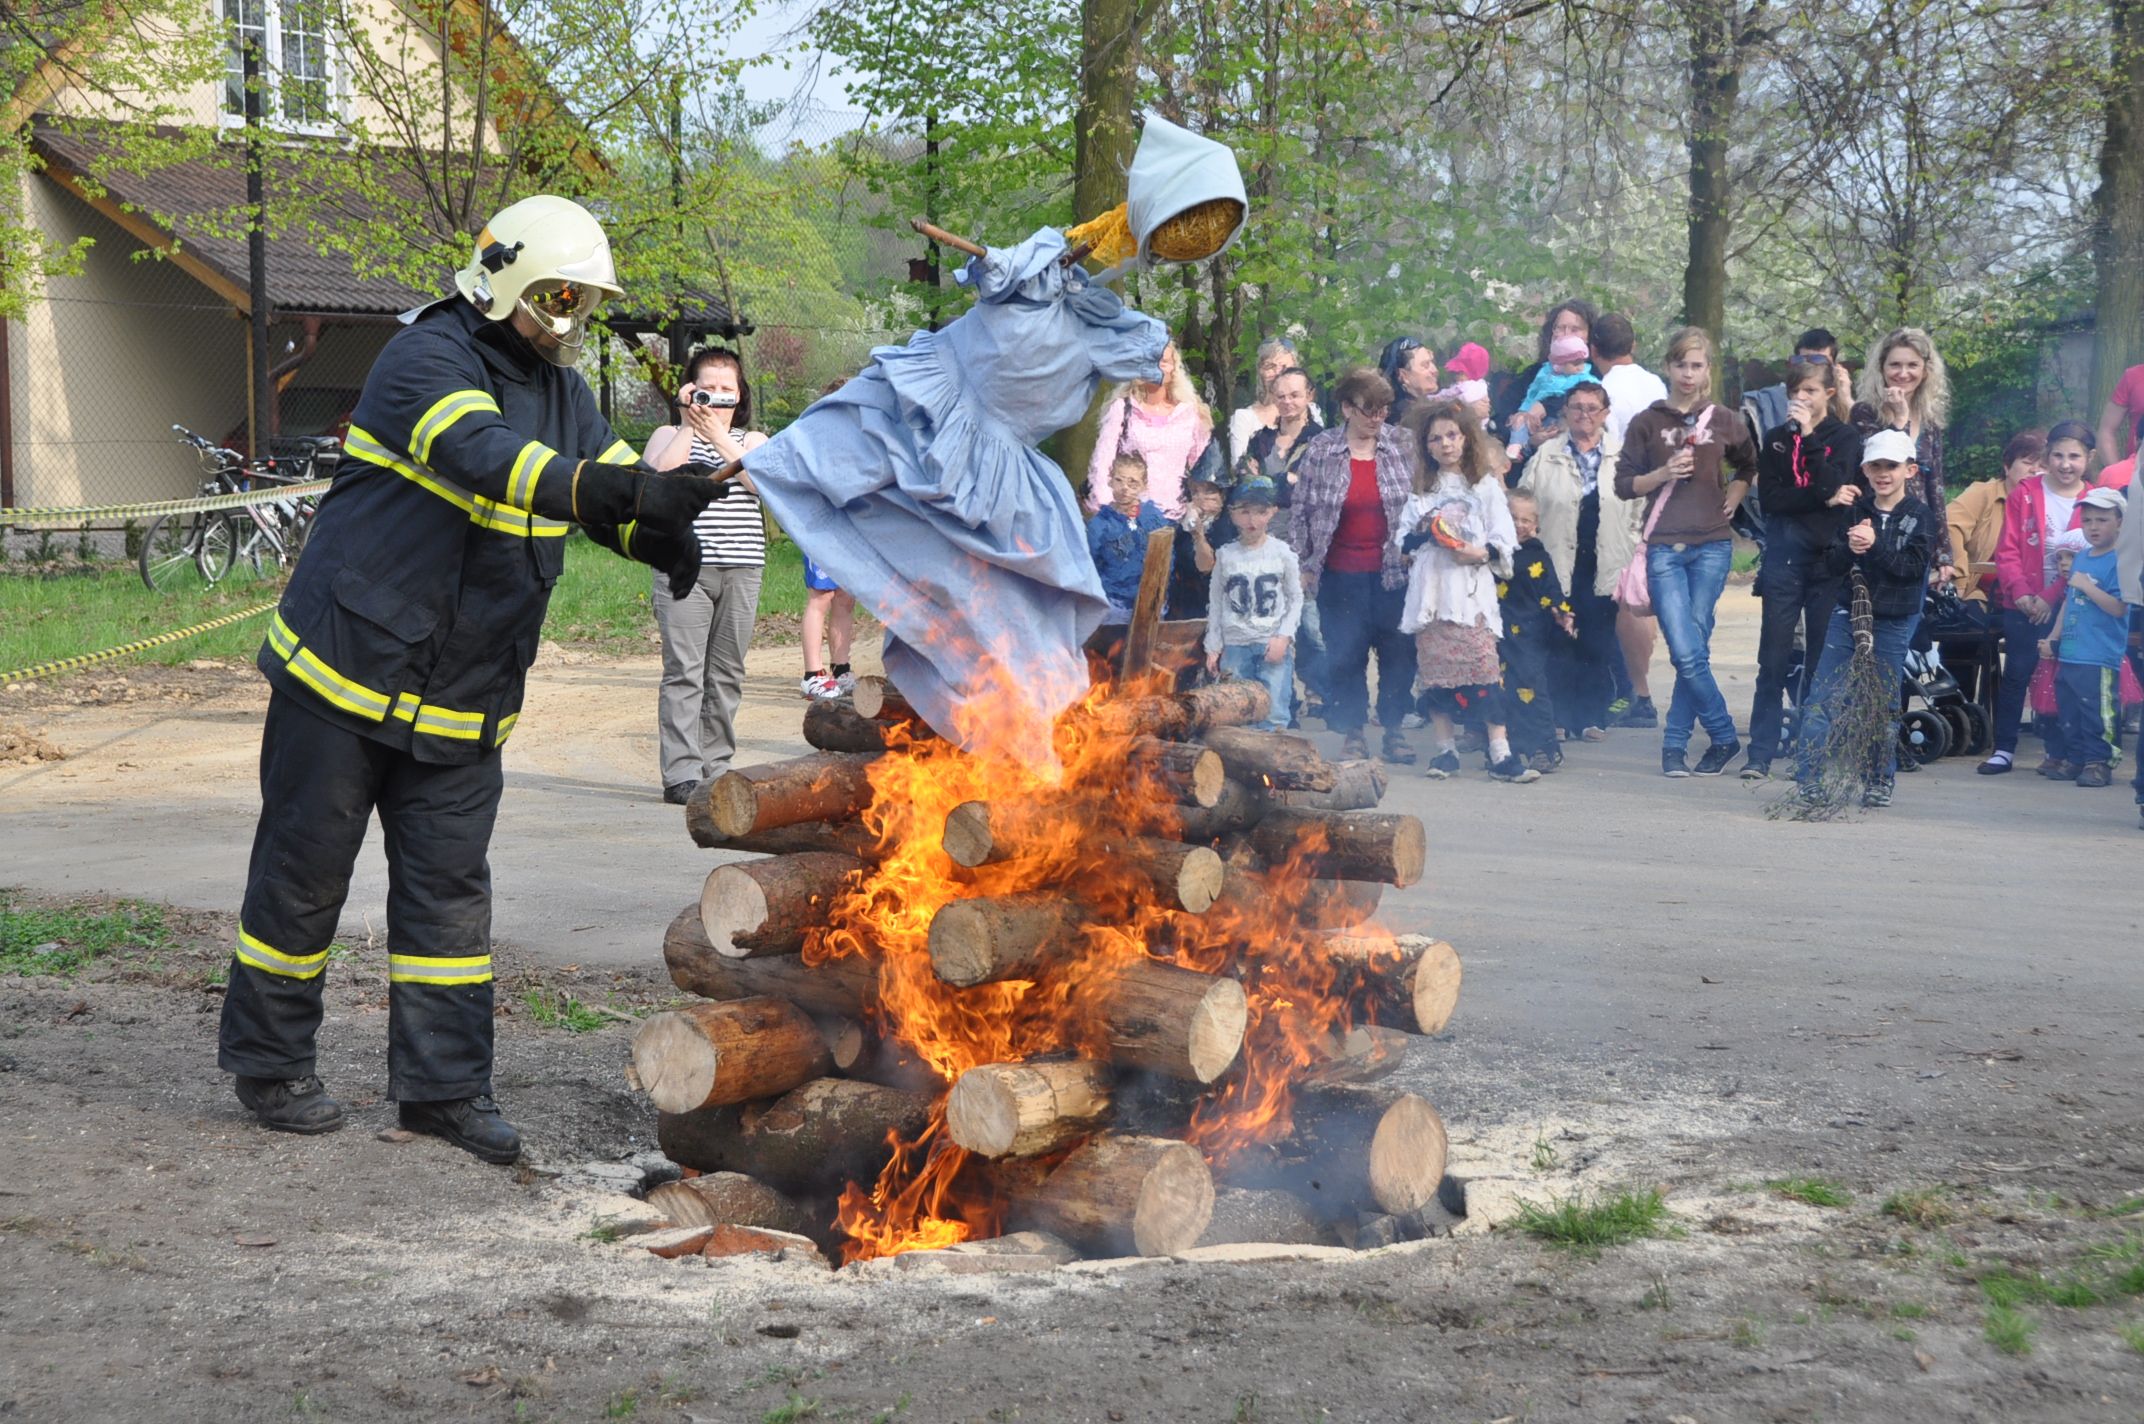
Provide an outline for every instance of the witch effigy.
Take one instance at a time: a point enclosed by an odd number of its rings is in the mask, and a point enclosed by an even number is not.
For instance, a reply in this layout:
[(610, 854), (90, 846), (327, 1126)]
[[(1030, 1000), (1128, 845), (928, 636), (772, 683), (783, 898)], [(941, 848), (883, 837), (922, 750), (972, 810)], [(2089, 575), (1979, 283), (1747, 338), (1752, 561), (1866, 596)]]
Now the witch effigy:
[[(1156, 379), (1168, 335), (1161, 321), (1132, 309), (1107, 284), (1132, 265), (1209, 258), (1234, 241), (1247, 207), (1235, 156), (1225, 147), (1149, 113), (1130, 169), (1127, 204), (1066, 234), (1044, 228), (1012, 248), (983, 248), (956, 276), (976, 294), (972, 308), (937, 332), (917, 331), (905, 345), (876, 348), (865, 368), (744, 459), (744, 476), (799, 547), (885, 624), (885, 671), (923, 721), (967, 750), (1054, 766), (1050, 732), (1055, 717), (1089, 689), (1083, 646), (1109, 608), (1088, 550), (1078, 502), (1062, 470), (1035, 447), (1085, 416), (1100, 380)], [(1110, 270), (1091, 276), (1076, 261), (1089, 247)]]

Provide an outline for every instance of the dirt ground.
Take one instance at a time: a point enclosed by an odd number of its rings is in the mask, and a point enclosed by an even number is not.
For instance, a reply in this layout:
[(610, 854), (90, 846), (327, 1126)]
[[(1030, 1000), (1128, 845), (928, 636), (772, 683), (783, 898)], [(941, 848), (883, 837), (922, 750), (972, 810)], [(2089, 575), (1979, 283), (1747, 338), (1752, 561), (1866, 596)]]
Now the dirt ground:
[[(432, 1140), (384, 1141), (385, 978), (363, 875), (330, 979), (322, 1074), (354, 1110), (344, 1132), (313, 1140), (256, 1131), (213, 1069), (214, 1029), (246, 836), (259, 685), (240, 669), (176, 671), (73, 698), (57, 683), (0, 701), (0, 720), (65, 752), (0, 766), (0, 876), (35, 904), (128, 892), (176, 905), (168, 944), (115, 951), (76, 974), (0, 977), (0, 1418), (35, 1420), (467, 1419), (1225, 1421), (2134, 1420), (2144, 1416), (2144, 1153), (2133, 816), (2125, 796), (1975, 780), (1959, 763), (1919, 773), (1886, 817), (1786, 827), (1731, 783), (1663, 783), (1649, 735), (1620, 733), (1536, 788), (1396, 777), (1392, 804), (1430, 822), (1431, 880), (1385, 901), (1388, 922), (1450, 937), (1467, 961), (1459, 1017), (1403, 1071), (1451, 1125), (1453, 1182), (1475, 1212), (1453, 1234), (1339, 1260), (1108, 1263), (1009, 1275), (655, 1258), (612, 1236), (654, 1148), (652, 1115), (621, 1077), (632, 1016), (671, 997), (655, 944), (709, 862), (647, 798), (647, 666), (556, 660), (542, 669), (511, 763), (498, 866), (502, 903), (498, 1092), (531, 1144), (521, 1168), (488, 1168)], [(1587, 1255), (1533, 1240), (1508, 1219), (1514, 1201), (1662, 1189), (1671, 1233)], [(797, 712), (789, 653), (754, 653), (746, 754), (789, 751)], [(1817, 1178), (1845, 1195), (1839, 1207), (1786, 1200), (1766, 1182)], [(538, 1017), (561, 993), (600, 1007), (586, 1033)], [(573, 872), (618, 857), (638, 881), (584, 892)], [(1745, 610), (1728, 604), (1723, 663), (1746, 655)], [(1732, 664), (1730, 696), (1746, 707), (1747, 666)]]

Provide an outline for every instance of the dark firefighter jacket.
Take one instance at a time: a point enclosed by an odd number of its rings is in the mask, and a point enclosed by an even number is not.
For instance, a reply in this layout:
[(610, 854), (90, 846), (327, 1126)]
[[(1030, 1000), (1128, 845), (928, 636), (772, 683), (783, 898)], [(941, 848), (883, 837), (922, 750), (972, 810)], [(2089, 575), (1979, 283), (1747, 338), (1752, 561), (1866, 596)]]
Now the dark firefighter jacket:
[(569, 481), (580, 459), (630, 463), (638, 457), (608, 428), (583, 377), (540, 358), (501, 323), (490, 323), (457, 298), (425, 309), (389, 341), (370, 374), (351, 419), (341, 471), (327, 494), (257, 661), (269, 681), (335, 723), (434, 763), (471, 763), (506, 741), (517, 718), (552, 586), (562, 570), (566, 524), (529, 513), (539, 483)]

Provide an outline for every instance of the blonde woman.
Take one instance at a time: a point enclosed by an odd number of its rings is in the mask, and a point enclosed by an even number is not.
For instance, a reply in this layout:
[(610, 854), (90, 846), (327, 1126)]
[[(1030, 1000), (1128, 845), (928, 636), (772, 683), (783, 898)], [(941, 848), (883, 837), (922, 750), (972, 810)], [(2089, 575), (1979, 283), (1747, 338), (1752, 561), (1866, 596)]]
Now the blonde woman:
[(1131, 381), (1120, 387), (1103, 410), (1090, 467), (1088, 510), (1094, 512), (1113, 503), (1108, 471), (1120, 454), (1137, 454), (1146, 461), (1149, 481), (1147, 498), (1171, 521), (1180, 518), (1185, 508), (1185, 479), (1213, 437), (1212, 415), (1198, 395), (1172, 341), (1160, 355), (1160, 382)]
[(1952, 580), (1957, 570), (1946, 517), (1944, 439), (1951, 399), (1947, 369), (1926, 330), (1904, 326), (1887, 334), (1873, 351), (1858, 377), (1860, 401), (1853, 407), (1852, 420), (1865, 437), (1882, 428), (1905, 431), (1915, 442), (1919, 473), (1908, 492), (1926, 503), (1936, 518), (1936, 549), (1929, 575), (1930, 584)]

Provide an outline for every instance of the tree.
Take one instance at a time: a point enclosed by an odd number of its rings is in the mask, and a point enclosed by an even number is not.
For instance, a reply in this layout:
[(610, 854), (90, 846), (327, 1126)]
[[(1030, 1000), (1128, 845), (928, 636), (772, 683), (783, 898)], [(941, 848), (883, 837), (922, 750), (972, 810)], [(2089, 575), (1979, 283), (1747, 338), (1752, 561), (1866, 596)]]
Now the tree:
[(2099, 158), (2099, 185), (2094, 197), (2094, 250), (2096, 285), (2094, 336), (2094, 410), (2107, 399), (2123, 370), (2144, 360), (2144, 0), (2109, 0), (2110, 61), (2103, 88), (2103, 135)]

